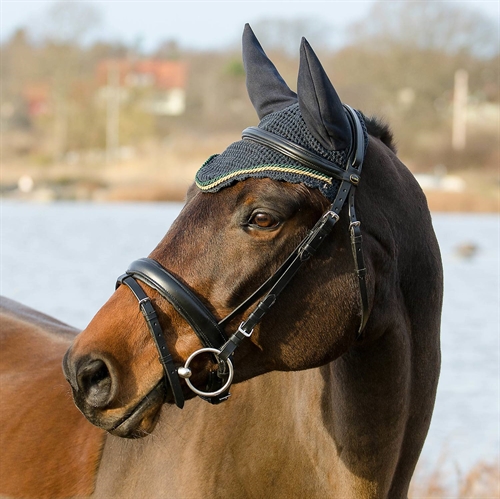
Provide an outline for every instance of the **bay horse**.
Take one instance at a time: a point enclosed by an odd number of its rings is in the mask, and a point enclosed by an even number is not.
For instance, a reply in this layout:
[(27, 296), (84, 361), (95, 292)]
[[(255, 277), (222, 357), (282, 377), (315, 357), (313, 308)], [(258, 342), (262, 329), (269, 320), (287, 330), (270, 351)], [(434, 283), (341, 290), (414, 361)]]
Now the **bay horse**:
[[(243, 55), (249, 95), (261, 124), (244, 131), (243, 138), (220, 155), (209, 158), (198, 173), (180, 215), (148, 258), (136, 260), (118, 280), (115, 293), (71, 344), (62, 363), (76, 406), (100, 433), (91, 434), (81, 421), (67, 421), (67, 426), (86, 436), (91, 452), (85, 452), (75, 443), (72, 457), (58, 462), (62, 471), (78, 458), (86, 486), (66, 494), (102, 498), (396, 498), (406, 498), (412, 475), (429, 428), (440, 369), (439, 329), (442, 300), (442, 265), (426, 199), (412, 175), (397, 158), (388, 127), (342, 104), (311, 46), (302, 39), (297, 94), (287, 86), (247, 25), (243, 37)], [(50, 489), (50, 484), (14, 493), (0, 484), (0, 492), (13, 497), (65, 497), (63, 492)], [(34, 366), (24, 380), (46, 393), (40, 373)], [(59, 335), (50, 342), (70, 344), (61, 324)], [(26, 337), (11, 348), (21, 353), (32, 340)], [(67, 395), (57, 417), (65, 420)], [(40, 343), (36, 350), (43, 359), (47, 348)], [(43, 337), (44, 324), (37, 325)]]

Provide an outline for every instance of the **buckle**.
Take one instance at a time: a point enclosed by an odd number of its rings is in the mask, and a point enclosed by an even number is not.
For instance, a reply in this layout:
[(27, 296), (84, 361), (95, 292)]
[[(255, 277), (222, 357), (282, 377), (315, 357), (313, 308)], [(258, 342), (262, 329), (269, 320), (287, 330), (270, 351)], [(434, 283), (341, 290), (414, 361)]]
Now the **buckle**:
[(354, 227), (358, 227), (362, 224), (361, 223), (360, 221), (353, 221), (355, 222), (351, 222), (349, 226), (349, 230), (351, 231)]
[(242, 333), (245, 337), (250, 338), (254, 330), (253, 328), (249, 331), (251, 332), (246, 332), (246, 330), (241, 326), (244, 326), (245, 322), (241, 322), (241, 323), (238, 328), (237, 332), (238, 332)]
[(324, 219), (328, 218), (329, 217), (333, 218), (335, 221), (335, 223), (338, 222), (339, 218), (340, 218), (338, 214), (334, 211), (332, 210), (328, 210), (324, 215)]

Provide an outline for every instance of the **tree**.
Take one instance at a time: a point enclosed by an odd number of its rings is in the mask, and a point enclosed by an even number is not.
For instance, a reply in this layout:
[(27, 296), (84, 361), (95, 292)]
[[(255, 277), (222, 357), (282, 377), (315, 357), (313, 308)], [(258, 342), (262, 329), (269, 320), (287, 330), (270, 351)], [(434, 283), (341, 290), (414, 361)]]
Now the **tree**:
[(266, 52), (278, 51), (291, 57), (297, 58), (299, 44), (302, 37), (306, 37), (314, 46), (317, 51), (325, 48), (334, 31), (328, 23), (310, 18), (302, 18), (298, 19), (264, 19), (255, 23), (254, 27), (260, 41)]
[[(488, 100), (498, 102), (498, 92), (492, 92), (493, 88), (498, 89), (498, 29), (491, 20), (480, 14), (467, 10), (462, 4), (438, 1), (383, 2), (378, 0), (363, 21), (349, 27), (350, 43), (327, 60), (326, 66), (330, 73), (337, 73), (340, 77), (335, 79), (341, 98), (368, 113), (382, 114), (395, 129), (401, 155), (419, 159), (420, 164), (431, 165), (448, 160), (458, 165), (460, 158), (451, 159), (451, 108), (455, 71), (465, 69), (469, 74), (470, 99), (476, 102)], [(475, 151), (474, 161), (479, 162), (491, 153), (495, 138), (490, 136), (483, 144), (480, 151)]]
[(428, 0), (397, 2), (389, 2), (378, 0), (373, 5), (366, 19), (352, 26), (349, 30), (351, 43), (358, 45), (364, 44), (382, 52), (392, 49), (396, 45), (406, 50), (437, 51), (451, 55), (464, 54), (479, 56), (491, 56), (498, 52), (498, 28), (496, 24), (481, 13), (469, 10), (462, 3)]
[(37, 37), (45, 41), (48, 40), (57, 45), (80, 45), (86, 42), (92, 33), (101, 23), (101, 17), (100, 12), (93, 4), (79, 1), (63, 0), (59, 0), (50, 5), (45, 15), (37, 23), (33, 28), (33, 31)]

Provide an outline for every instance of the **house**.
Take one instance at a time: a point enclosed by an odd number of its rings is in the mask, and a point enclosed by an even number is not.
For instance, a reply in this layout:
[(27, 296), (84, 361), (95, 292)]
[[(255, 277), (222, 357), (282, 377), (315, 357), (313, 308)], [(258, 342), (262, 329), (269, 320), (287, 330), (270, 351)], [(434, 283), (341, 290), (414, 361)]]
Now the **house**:
[(26, 105), (29, 116), (35, 117), (47, 114), (50, 112), (50, 86), (46, 83), (34, 82), (23, 87), (22, 92), (22, 96)]
[(122, 99), (126, 97), (129, 91), (133, 89), (142, 89), (147, 90), (143, 105), (144, 109), (155, 115), (162, 116), (175, 116), (183, 114), (185, 110), (187, 75), (187, 64), (181, 61), (150, 59), (139, 60), (115, 59), (115, 60), (102, 60), (97, 67), (97, 77), (101, 95), (105, 96), (111, 87), (120, 88), (120, 95)]

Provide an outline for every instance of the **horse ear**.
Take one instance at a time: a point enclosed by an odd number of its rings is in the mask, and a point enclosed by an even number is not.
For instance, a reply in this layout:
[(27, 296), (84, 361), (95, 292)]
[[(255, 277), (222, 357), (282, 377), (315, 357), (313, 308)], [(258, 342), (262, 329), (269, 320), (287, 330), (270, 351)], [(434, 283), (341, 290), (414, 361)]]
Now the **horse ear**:
[(351, 129), (342, 104), (338, 95), (328, 77), (318, 58), (305, 38), (303, 38), (300, 49), (300, 60), (297, 89), (300, 110), (303, 118), (312, 134), (326, 148), (330, 150), (336, 150), (348, 148), (351, 144)]
[(246, 74), (246, 81), (248, 93), (251, 101), (260, 119), (273, 112), (279, 111), (297, 102), (297, 95), (287, 85), (272, 62), (268, 58), (249, 25), (245, 24), (242, 41), (243, 49), (243, 61)]

